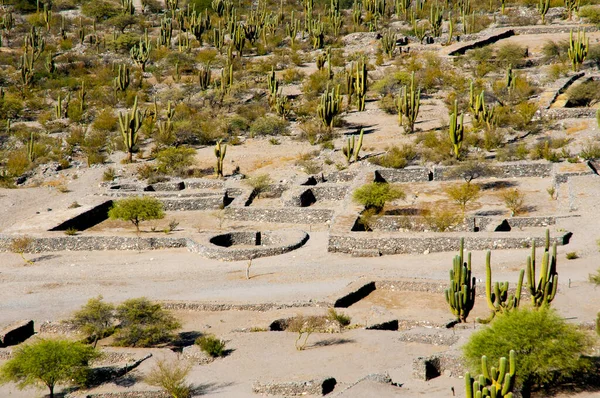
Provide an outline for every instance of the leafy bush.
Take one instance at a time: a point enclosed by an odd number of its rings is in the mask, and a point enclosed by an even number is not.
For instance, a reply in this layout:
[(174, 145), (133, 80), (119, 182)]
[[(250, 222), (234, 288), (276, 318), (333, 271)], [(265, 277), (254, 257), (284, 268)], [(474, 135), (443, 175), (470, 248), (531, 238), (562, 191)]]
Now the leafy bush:
[(600, 9), (596, 6), (586, 6), (579, 8), (577, 15), (581, 18), (585, 18), (588, 23), (595, 24), (600, 24)]
[(424, 216), (425, 224), (432, 230), (436, 232), (445, 232), (457, 225), (462, 221), (461, 215), (457, 213), (455, 208), (444, 206), (433, 206)]
[(476, 370), (480, 369), (482, 356), (486, 354), (489, 362), (494, 363), (504, 356), (511, 350), (516, 350), (517, 383), (525, 394), (545, 383), (556, 382), (586, 368), (588, 362), (581, 357), (589, 348), (591, 344), (589, 337), (573, 325), (568, 323), (553, 310), (543, 308), (536, 310), (520, 309), (495, 318), (490, 326), (473, 334), (463, 349), (465, 358), (470, 368)]
[(119, 323), (119, 328), (115, 337), (115, 344), (120, 346), (139, 347), (148, 347), (168, 341), (173, 338), (173, 331), (181, 327), (180, 323), (169, 313), (162, 308), (160, 304), (156, 304), (143, 297), (128, 300), (119, 305), (116, 310), (116, 318)]
[(445, 191), (449, 198), (458, 205), (464, 214), (469, 203), (475, 201), (479, 197), (480, 191), (480, 186), (466, 182), (461, 184), (453, 184), (449, 187), (445, 189)]
[(181, 176), (185, 171), (188, 168), (193, 164), (193, 158), (196, 152), (193, 148), (183, 147), (170, 147), (159, 152), (156, 157), (158, 164), (158, 171), (168, 175), (176, 175)]
[(141, 196), (117, 200), (113, 205), (109, 211), (108, 214), (111, 219), (118, 219), (126, 221), (130, 221), (135, 225), (137, 233), (140, 233), (139, 225), (142, 221), (158, 219), (164, 218), (164, 214), (162, 202), (155, 198), (147, 196), (144, 197)]
[(268, 174), (262, 174), (250, 178), (244, 181), (252, 188), (255, 194), (258, 199), (262, 193), (269, 189), (270, 185), (272, 184), (272, 180)]
[(270, 135), (278, 136), (281, 135), (288, 135), (288, 122), (277, 117), (273, 116), (265, 116), (267, 117), (256, 119), (250, 126), (250, 133), (251, 137)]
[(195, 340), (195, 344), (199, 346), (201, 350), (211, 357), (220, 357), (225, 356), (225, 342), (217, 338), (213, 335), (204, 335)]
[(579, 258), (578, 254), (575, 252), (567, 252), (566, 254), (566, 258), (569, 260), (571, 260)]
[(503, 68), (507, 68), (510, 64), (514, 67), (519, 67), (524, 65), (527, 52), (527, 49), (517, 44), (507, 43), (502, 45), (497, 49), (496, 56), (496, 60), (499, 66)]
[(401, 169), (407, 166), (409, 163), (417, 158), (417, 153), (412, 145), (404, 145), (401, 147), (394, 146), (389, 148), (385, 154), (380, 156), (369, 158), (369, 162), (383, 167), (390, 168)]
[(524, 194), (517, 189), (513, 189), (505, 191), (501, 194), (501, 198), (502, 198), (507, 208), (511, 211), (511, 215), (518, 215), (524, 212), (525, 208), (524, 203), (525, 203)]
[(97, 340), (107, 336), (114, 332), (113, 323), (114, 309), (113, 305), (102, 301), (103, 297), (99, 295), (98, 297), (89, 299), (88, 301), (81, 309), (74, 313), (71, 323), (88, 336), (88, 338), (93, 338), (95, 348)]
[(82, 7), (82, 14), (88, 17), (93, 18), (97, 21), (103, 21), (120, 14), (120, 10), (112, 3), (105, 1), (90, 1), (85, 3)]
[(354, 201), (362, 205), (367, 209), (373, 209), (377, 211), (381, 211), (387, 202), (399, 199), (405, 199), (405, 194), (399, 187), (395, 187), (387, 183), (374, 182), (362, 186), (354, 191), (353, 196)]

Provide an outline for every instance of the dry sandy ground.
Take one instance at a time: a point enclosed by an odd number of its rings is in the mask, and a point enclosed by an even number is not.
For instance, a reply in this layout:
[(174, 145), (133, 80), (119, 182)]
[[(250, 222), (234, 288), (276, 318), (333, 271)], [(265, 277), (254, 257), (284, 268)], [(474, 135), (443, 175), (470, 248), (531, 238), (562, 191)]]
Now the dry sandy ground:
[[(0, 326), (19, 319), (34, 319), (37, 325), (47, 320), (55, 321), (67, 318), (91, 297), (103, 295), (106, 301), (117, 303), (129, 298), (143, 296), (156, 300), (173, 300), (224, 303), (285, 303), (318, 301), (334, 297), (348, 285), (358, 280), (409, 279), (435, 281), (445, 285), (453, 253), (387, 256), (378, 258), (354, 258), (347, 255), (327, 253), (327, 227), (294, 226), (310, 231), (310, 240), (303, 248), (277, 257), (256, 259), (252, 264), (250, 281), (245, 278), (246, 261), (228, 263), (205, 259), (184, 249), (141, 252), (61, 252), (30, 255), (35, 264), (26, 267), (18, 254), (0, 253)], [(273, 311), (175, 312), (183, 324), (183, 330), (213, 333), (227, 341), (231, 354), (208, 365), (194, 367), (188, 380), (201, 387), (205, 397), (252, 397), (251, 386), (254, 381), (289, 381), (333, 375), (339, 382), (336, 392), (369, 373), (388, 372), (402, 388), (367, 382), (347, 391), (342, 397), (450, 397), (454, 388), (458, 397), (463, 396), (463, 379), (442, 376), (426, 383), (411, 378), (412, 359), (449, 349), (443, 346), (400, 342), (398, 333), (357, 329), (338, 334), (317, 334), (311, 337), (306, 351), (294, 350), (294, 334), (283, 332), (238, 332), (242, 328), (265, 328), (273, 320), (298, 314), (324, 314), (325, 308), (293, 308)], [(553, 304), (563, 315), (575, 322), (592, 322), (600, 308), (600, 294), (586, 279), (599, 268), (600, 255), (596, 241), (600, 236), (600, 177), (574, 177), (560, 189), (558, 201), (550, 201), (546, 192), (549, 180), (531, 179), (515, 181), (535, 206), (534, 214), (568, 214), (581, 216), (561, 219), (550, 231), (573, 231), (570, 245), (558, 248), (560, 283), (559, 292)], [(83, 205), (92, 205), (103, 199), (96, 195), (103, 168), (66, 170), (62, 175), (70, 191), (65, 194), (49, 187), (0, 191), (0, 232), (37, 232), (40, 226), (56, 221), (57, 215), (75, 201)], [(304, 175), (294, 164), (301, 156), (314, 150), (309, 144), (284, 137), (279, 145), (271, 145), (267, 139), (254, 139), (228, 149), (226, 173), (238, 166), (247, 174), (270, 173), (275, 181), (290, 180)], [(354, 324), (366, 324), (378, 317), (392, 316), (402, 319), (442, 323), (450, 319), (443, 297), (424, 293), (375, 293), (344, 312), (352, 316)], [(349, 124), (371, 126), (375, 132), (365, 136), (365, 154), (382, 152), (388, 146), (411, 142), (414, 138), (401, 133), (396, 116), (384, 114), (372, 101), (363, 113), (352, 112), (343, 117)], [(492, 252), (494, 279), (514, 282), (529, 253), (528, 249)], [(141, 350), (155, 353), (155, 357), (143, 363), (130, 379), (99, 387), (97, 391), (111, 391), (147, 389), (140, 377), (153, 366), (156, 357), (176, 357), (170, 350)], [(182, 222), (179, 234), (196, 234), (198, 229), (217, 229), (214, 216), (200, 212), (172, 214)], [(423, 130), (439, 127), (447, 117), (447, 110), (440, 100), (426, 100), (416, 128)], [(432, 186), (415, 185), (407, 188), (410, 193), (418, 192), (422, 201), (440, 200)], [(17, 391), (13, 385), (0, 386), (0, 396), (23, 397), (42, 396), (34, 390)], [(586, 127), (571, 134), (577, 143), (597, 133), (594, 120), (589, 119)], [(478, 278), (485, 277), (484, 252), (474, 252), (473, 271)], [(542, 135), (565, 136), (565, 127), (580, 124), (582, 120), (566, 120)], [(212, 167), (212, 147), (198, 150), (198, 167)], [(88, 233), (102, 233), (108, 227), (121, 229), (116, 233), (133, 235), (127, 224), (105, 224)], [(501, 206), (492, 192), (478, 204), (483, 209)], [(123, 167), (114, 156), (112, 165), (120, 173), (132, 173), (136, 166)], [(538, 51), (547, 36), (543, 38), (530, 37), (532, 51)], [(336, 163), (344, 164), (341, 151), (325, 152)], [(473, 314), (483, 316), (488, 312), (480, 299)], [(228, 221), (224, 228), (245, 228), (248, 224)], [(565, 253), (578, 252), (579, 259), (566, 261)], [(286, 226), (253, 225), (257, 228), (281, 228)], [(345, 138), (339, 137), (335, 143), (339, 149)], [(329, 165), (325, 171), (335, 171), (335, 165)], [(523, 36), (506, 40), (519, 42)], [(577, 397), (599, 396), (589, 393)]]

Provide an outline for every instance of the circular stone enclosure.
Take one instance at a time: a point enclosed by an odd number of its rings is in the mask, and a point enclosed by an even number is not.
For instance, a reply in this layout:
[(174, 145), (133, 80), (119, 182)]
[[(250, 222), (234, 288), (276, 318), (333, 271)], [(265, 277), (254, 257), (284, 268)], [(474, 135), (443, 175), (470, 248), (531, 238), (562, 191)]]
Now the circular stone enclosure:
[(193, 250), (208, 258), (226, 261), (233, 261), (248, 260), (261, 257), (272, 256), (278, 255), (292, 251), (304, 245), (308, 241), (309, 236), (306, 232), (299, 230), (280, 230), (278, 231), (235, 231), (214, 235), (210, 235), (199, 241)]

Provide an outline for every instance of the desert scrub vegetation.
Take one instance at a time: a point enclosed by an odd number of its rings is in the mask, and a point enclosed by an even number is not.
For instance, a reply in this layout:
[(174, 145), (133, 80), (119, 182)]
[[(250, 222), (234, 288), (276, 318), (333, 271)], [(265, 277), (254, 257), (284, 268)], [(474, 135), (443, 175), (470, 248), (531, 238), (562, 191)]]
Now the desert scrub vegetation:
[(115, 201), (108, 214), (110, 219), (118, 219), (131, 222), (136, 227), (136, 231), (139, 236), (140, 233), (140, 223), (144, 221), (159, 219), (164, 218), (165, 214), (163, 210), (162, 202), (155, 198), (147, 196), (141, 196), (137, 197), (127, 198)]
[(374, 182), (372, 183), (366, 184), (354, 191), (353, 195), (353, 199), (355, 202), (364, 206), (366, 210), (372, 210), (378, 213), (382, 211), (386, 203), (399, 199), (404, 199), (406, 195), (402, 189), (387, 183)]
[(215, 358), (218, 357), (222, 357), (226, 355), (226, 351), (225, 348), (226, 344), (224, 340), (219, 339), (213, 335), (204, 335), (196, 338), (195, 344), (199, 346), (202, 351), (211, 357)]

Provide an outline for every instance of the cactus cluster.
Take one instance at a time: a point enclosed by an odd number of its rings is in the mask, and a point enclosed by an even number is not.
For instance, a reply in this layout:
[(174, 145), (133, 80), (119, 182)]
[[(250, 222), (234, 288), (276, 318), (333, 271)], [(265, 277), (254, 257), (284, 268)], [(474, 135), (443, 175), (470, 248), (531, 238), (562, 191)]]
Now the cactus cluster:
[(450, 115), (449, 130), (449, 134), (450, 140), (453, 146), (454, 155), (456, 159), (460, 159), (460, 150), (461, 150), (464, 137), (464, 114), (461, 113), (459, 121), (458, 114), (458, 103), (456, 100), (454, 106), (454, 111)]
[(509, 351), (509, 360), (505, 357), (500, 358), (498, 367), (488, 367), (487, 356), (482, 356), (481, 360), (482, 374), (473, 379), (468, 371), (465, 375), (465, 389), (467, 398), (514, 398), (513, 390), (515, 385), (516, 371), (516, 354), (514, 350)]
[(471, 276), (471, 253), (467, 253), (467, 260), (464, 259), (464, 239), (461, 237), (460, 244), (459, 254), (454, 257), (453, 262), (453, 267), (450, 271), (450, 287), (445, 290), (445, 297), (447, 302), (450, 306), (452, 312), (459, 322), (465, 322), (474, 305), (476, 290), (476, 282), (475, 278)]
[(578, 71), (581, 65), (582, 65), (588, 54), (589, 48), (589, 38), (586, 38), (585, 31), (577, 31), (577, 38), (574, 38), (572, 29), (570, 32), (570, 36), (568, 54), (570, 60), (572, 64), (572, 71)]
[(558, 275), (556, 269), (557, 262), (556, 245), (554, 243), (550, 254), (550, 243), (549, 230), (546, 230), (546, 235), (544, 251), (542, 258), (542, 266), (540, 272), (539, 278), (536, 282), (536, 249), (535, 240), (532, 240), (532, 244), (531, 254), (527, 259), (527, 280), (532, 301), (533, 306), (537, 308), (544, 306), (548, 306), (556, 296), (558, 284)]
[(396, 33), (389, 29), (386, 30), (382, 31), (380, 45), (382, 50), (389, 58), (393, 58), (396, 45), (397, 37)]
[(359, 112), (365, 110), (365, 104), (367, 89), (368, 89), (367, 84), (368, 86), (367, 62), (365, 58), (361, 58), (356, 65), (355, 77), (354, 82), (354, 93), (356, 94), (357, 102), (357, 108)]
[(477, 321), (481, 323), (488, 323), (498, 314), (504, 314), (509, 312), (514, 309), (518, 308), (521, 296), (523, 279), (525, 270), (521, 270), (516, 289), (514, 294), (509, 294), (509, 281), (492, 283), (491, 256), (491, 252), (488, 250), (486, 257), (486, 299), (488, 306), (492, 311), (490, 318), (482, 320), (478, 318)]
[(329, 90), (329, 85), (321, 97), (320, 102), (317, 108), (317, 115), (321, 120), (324, 126), (331, 130), (333, 127), (334, 118), (339, 114), (341, 107), (341, 97), (339, 93), (340, 88), (338, 84), (338, 86)]
[(471, 81), (469, 101), (469, 110), (470, 110), (474, 120), (478, 124), (485, 124), (488, 130), (494, 126), (496, 122), (496, 116), (495, 107), (486, 105), (485, 102), (484, 91), (482, 90), (479, 95), (475, 95), (474, 90), (474, 85)]
[(138, 140), (138, 132), (141, 127), (147, 111), (138, 110), (138, 99), (136, 95), (132, 109), (124, 114), (120, 112), (119, 115), (119, 124), (125, 149), (127, 153), (127, 161), (130, 162), (133, 160), (133, 153)]
[(420, 89), (415, 89), (415, 75), (413, 71), (411, 75), (411, 82), (409, 87), (405, 86), (402, 88), (396, 102), (396, 106), (398, 111), (399, 124), (404, 126), (405, 132), (412, 133), (414, 132), (414, 126), (418, 116), (420, 105)]
[(348, 163), (351, 163), (354, 157), (354, 162), (357, 162), (359, 158), (359, 153), (362, 147), (363, 139), (364, 129), (361, 129), (359, 134), (358, 143), (355, 139), (355, 135), (352, 135), (352, 137), (347, 138), (346, 145), (342, 149), (342, 151), (345, 156)]

